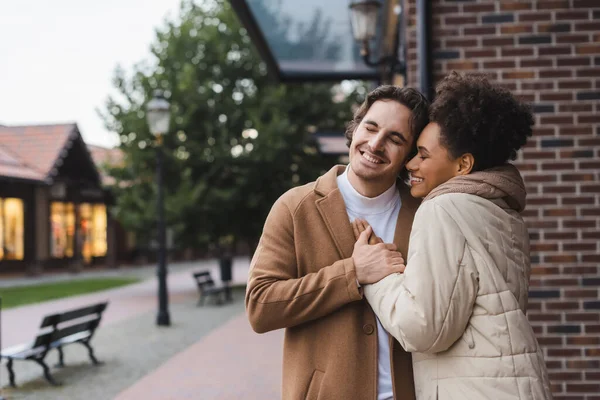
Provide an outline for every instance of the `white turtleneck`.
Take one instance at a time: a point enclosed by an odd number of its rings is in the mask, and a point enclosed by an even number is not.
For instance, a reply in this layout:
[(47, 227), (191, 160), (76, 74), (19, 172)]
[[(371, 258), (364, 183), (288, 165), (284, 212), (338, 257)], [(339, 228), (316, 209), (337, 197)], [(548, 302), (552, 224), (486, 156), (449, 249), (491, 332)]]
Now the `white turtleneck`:
[[(373, 227), (373, 232), (386, 243), (393, 243), (394, 235), (399, 212), (401, 207), (401, 200), (395, 184), (383, 193), (375, 198), (369, 198), (361, 195), (351, 184), (348, 178), (348, 166), (344, 172), (337, 177), (337, 184), (344, 200), (350, 221), (360, 218), (365, 219)], [(378, 400), (388, 400), (393, 399), (393, 391), (390, 362), (389, 336), (377, 318), (378, 348)]]

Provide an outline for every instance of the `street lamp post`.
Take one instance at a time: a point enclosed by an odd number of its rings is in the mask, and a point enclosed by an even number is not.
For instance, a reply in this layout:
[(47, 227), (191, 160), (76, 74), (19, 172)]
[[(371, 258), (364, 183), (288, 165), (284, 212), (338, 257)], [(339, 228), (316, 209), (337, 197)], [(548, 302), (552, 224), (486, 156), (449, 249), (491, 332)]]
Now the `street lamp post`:
[(158, 264), (157, 268), (158, 286), (158, 311), (156, 323), (160, 326), (170, 326), (170, 318), (168, 307), (166, 251), (166, 234), (163, 198), (163, 135), (167, 133), (169, 128), (170, 116), (169, 104), (163, 95), (162, 91), (155, 91), (152, 99), (147, 105), (147, 120), (150, 132), (155, 136), (156, 140), (157, 164), (157, 193), (158, 235)]
[[(405, 62), (399, 57), (397, 48), (394, 49), (394, 53), (383, 57), (375, 61), (371, 60), (370, 41), (376, 38), (379, 12), (382, 5), (379, 1), (373, 0), (353, 0), (349, 6), (351, 14), (351, 25), (355, 41), (359, 43), (360, 47), (360, 53), (365, 64), (372, 67), (383, 66), (389, 67), (392, 72), (405, 73)], [(400, 22), (401, 7), (398, 6), (395, 10), (398, 18), (396, 36), (400, 36)]]

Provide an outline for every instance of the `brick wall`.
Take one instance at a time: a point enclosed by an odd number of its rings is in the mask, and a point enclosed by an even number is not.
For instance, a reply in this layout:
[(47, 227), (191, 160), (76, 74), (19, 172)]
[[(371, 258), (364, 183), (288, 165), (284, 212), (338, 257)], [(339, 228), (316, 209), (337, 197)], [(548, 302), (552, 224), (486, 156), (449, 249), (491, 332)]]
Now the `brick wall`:
[[(532, 0), (510, 1), (432, 0), (434, 74), (436, 81), (452, 70), (485, 72), (494, 81), (508, 88), (533, 105), (536, 123), (533, 137), (520, 156), (517, 165), (525, 177), (528, 193), (528, 205), (525, 215), (530, 228), (533, 267), (528, 315), (544, 351), (556, 399), (600, 399), (600, 270), (600, 117), (600, 0)], [(418, 84), (415, 0), (408, 0), (408, 84), (414, 87)]]

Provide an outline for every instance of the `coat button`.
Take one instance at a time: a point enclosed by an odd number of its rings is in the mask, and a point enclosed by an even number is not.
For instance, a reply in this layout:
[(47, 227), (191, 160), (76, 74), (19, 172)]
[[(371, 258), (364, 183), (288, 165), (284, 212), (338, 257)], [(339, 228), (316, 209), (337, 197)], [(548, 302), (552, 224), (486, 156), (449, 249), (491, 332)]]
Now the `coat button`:
[(370, 324), (367, 324), (363, 325), (363, 330), (365, 334), (370, 335), (374, 332), (374, 326)]

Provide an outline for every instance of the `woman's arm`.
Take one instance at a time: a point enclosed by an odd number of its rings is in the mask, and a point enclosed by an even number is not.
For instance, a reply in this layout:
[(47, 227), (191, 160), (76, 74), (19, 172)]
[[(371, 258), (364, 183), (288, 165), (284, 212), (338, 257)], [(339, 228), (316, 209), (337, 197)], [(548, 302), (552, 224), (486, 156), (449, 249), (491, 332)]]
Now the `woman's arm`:
[(433, 201), (427, 201), (421, 206), (415, 217), (411, 234), (407, 266), (403, 275), (393, 274), (375, 284), (365, 286), (364, 294), (386, 330), (396, 338), (406, 351), (433, 353), (446, 350), (463, 334), (471, 315), (478, 288), (478, 276), (470, 251), (458, 225), (444, 209)]

